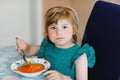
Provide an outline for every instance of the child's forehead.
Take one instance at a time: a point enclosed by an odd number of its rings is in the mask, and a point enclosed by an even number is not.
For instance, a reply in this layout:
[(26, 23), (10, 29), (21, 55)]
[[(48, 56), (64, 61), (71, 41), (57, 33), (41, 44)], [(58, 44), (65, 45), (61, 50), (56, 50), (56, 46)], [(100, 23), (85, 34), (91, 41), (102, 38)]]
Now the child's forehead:
[(66, 24), (70, 23), (70, 20), (69, 20), (65, 18), (61, 19), (60, 19), (56, 22), (54, 22), (50, 25), (59, 24)]

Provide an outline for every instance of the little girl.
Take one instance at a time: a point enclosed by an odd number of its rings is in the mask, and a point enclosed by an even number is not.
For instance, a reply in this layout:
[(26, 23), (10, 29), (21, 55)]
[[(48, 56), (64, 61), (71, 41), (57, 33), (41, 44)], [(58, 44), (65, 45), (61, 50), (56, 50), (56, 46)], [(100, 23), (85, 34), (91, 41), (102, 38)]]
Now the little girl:
[(94, 66), (95, 62), (95, 53), (93, 47), (89, 46), (87, 43), (82, 46), (82, 47), (78, 45), (79, 32), (78, 31), (78, 22), (77, 17), (73, 9), (67, 7), (55, 6), (57, 7), (50, 8), (47, 12), (45, 16), (45, 37), (40, 46), (38, 45), (35, 46), (31, 45), (30, 45), (23, 40), (21, 39), (17, 40), (16, 45), (17, 43), (18, 47), (17, 49), (20, 53), (22, 48), (25, 52), (27, 56), (38, 55), (38, 58), (44, 58), (50, 62), (51, 64), (51, 65), (50, 69), (46, 72), (43, 74), (48, 74), (46, 80), (88, 80), (88, 65), (91, 69)]

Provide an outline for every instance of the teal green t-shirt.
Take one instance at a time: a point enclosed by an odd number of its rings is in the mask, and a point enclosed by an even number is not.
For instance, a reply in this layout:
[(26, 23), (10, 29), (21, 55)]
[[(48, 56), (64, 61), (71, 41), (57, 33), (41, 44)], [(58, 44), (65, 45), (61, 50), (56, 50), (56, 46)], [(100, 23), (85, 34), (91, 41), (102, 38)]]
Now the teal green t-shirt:
[(38, 55), (39, 58), (44, 58), (50, 62), (51, 64), (50, 70), (55, 70), (62, 73), (63, 74), (67, 76), (69, 76), (74, 80), (75, 78), (75, 60), (79, 57), (84, 53), (88, 54), (87, 55), (88, 61), (88, 65), (91, 69), (94, 66), (95, 62), (95, 52), (93, 48), (94, 47), (89, 46), (86, 42), (86, 44), (83, 45), (85, 46), (80, 47), (76, 42), (75, 45), (69, 48), (59, 48), (57, 47), (51, 42), (46, 38), (42, 41)]

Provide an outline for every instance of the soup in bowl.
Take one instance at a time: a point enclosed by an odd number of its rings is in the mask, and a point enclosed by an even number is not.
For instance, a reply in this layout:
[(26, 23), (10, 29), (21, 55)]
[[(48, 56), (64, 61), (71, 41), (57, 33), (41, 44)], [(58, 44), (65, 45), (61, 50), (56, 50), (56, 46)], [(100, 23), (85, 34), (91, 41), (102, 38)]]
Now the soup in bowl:
[(39, 75), (50, 68), (50, 63), (46, 60), (38, 58), (27, 58), (28, 62), (29, 61), (31, 62), (28, 64), (25, 63), (24, 60), (20, 60), (16, 61), (15, 62), (11, 64), (11, 70), (23, 76), (30, 77), (38, 76)]
[(44, 69), (44, 65), (43, 64), (33, 63), (35, 64), (28, 63), (30, 64), (24, 64), (26, 65), (19, 66), (17, 70), (24, 73), (33, 73), (41, 71)]

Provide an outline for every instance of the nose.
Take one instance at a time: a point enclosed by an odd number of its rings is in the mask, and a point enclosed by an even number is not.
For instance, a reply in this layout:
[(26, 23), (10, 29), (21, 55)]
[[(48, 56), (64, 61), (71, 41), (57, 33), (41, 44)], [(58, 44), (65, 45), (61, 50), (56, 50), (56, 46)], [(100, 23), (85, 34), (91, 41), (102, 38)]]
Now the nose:
[(60, 35), (62, 31), (63, 30), (57, 29), (56, 32), (57, 35)]

